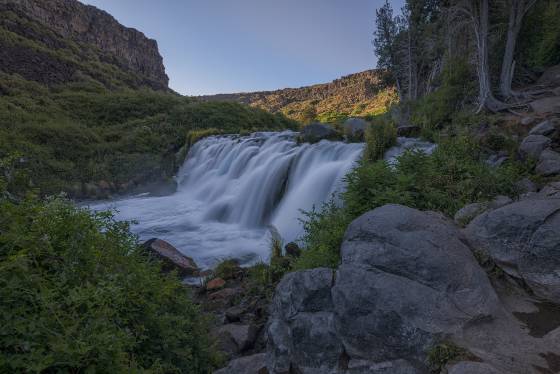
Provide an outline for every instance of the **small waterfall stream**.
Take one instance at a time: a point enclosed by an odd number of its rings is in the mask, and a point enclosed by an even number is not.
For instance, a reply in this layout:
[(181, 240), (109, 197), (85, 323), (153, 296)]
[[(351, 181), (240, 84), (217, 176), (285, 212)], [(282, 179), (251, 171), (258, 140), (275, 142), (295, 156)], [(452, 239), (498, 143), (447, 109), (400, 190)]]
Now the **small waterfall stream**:
[[(297, 144), (297, 133), (287, 131), (278, 133), (256, 133), (249, 136), (223, 136), (206, 138), (194, 144), (177, 176), (178, 192), (164, 197), (138, 196), (94, 205), (93, 209), (116, 209), (118, 219), (138, 221), (131, 229), (143, 239), (158, 237), (170, 242), (185, 254), (193, 258), (202, 267), (210, 267), (220, 259), (235, 258), (246, 264), (259, 260), (267, 261), (268, 257), (271, 225), (277, 230), (285, 242), (293, 241), (302, 234), (301, 218), (302, 212), (320, 206), (336, 193), (344, 188), (343, 177), (351, 170), (363, 151), (364, 144), (324, 141), (314, 144)], [(393, 159), (414, 143), (430, 152), (424, 144), (415, 143), (405, 138), (399, 138), (399, 145), (388, 152), (388, 160)]]

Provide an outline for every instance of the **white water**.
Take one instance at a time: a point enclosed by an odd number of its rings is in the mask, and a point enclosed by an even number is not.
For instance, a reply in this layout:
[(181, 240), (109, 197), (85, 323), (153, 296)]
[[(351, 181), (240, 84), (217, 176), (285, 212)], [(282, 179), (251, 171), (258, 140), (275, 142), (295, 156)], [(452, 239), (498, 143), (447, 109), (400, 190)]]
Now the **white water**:
[[(244, 264), (268, 260), (271, 228), (280, 234), (285, 243), (295, 240), (302, 235), (302, 210), (307, 211), (320, 206), (344, 188), (343, 179), (360, 157), (363, 150), (363, 144), (324, 141), (314, 144), (296, 144), (296, 133), (290, 132), (276, 133), (256, 133), (246, 137), (226, 136), (205, 138), (194, 145), (176, 178), (178, 186), (177, 192), (165, 197), (137, 196), (95, 205), (93, 209), (117, 209), (117, 219), (138, 221), (131, 229), (144, 241), (155, 236), (168, 241), (185, 254), (193, 258), (201, 268), (210, 267), (220, 260), (228, 258), (237, 258)], [(386, 159), (390, 162), (412, 144), (409, 139), (399, 137), (399, 145), (388, 152)], [(424, 143), (418, 147), (424, 149)]]

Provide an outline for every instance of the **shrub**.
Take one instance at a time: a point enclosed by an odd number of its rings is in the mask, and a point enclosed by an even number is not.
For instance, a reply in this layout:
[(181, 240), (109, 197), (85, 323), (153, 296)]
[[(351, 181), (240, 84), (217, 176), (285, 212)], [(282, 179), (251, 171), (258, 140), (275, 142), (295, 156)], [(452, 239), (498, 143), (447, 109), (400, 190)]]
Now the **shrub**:
[(428, 364), (430, 368), (433, 373), (440, 373), (445, 367), (449, 363), (457, 360), (462, 357), (466, 357), (467, 352), (464, 348), (459, 347), (452, 343), (443, 343), (435, 346), (430, 349), (427, 354)]
[(207, 337), (207, 325), (174, 273), (165, 275), (160, 272), (160, 264), (151, 259), (138, 247), (136, 238), (129, 233), (127, 224), (114, 221), (110, 213), (94, 213), (78, 208), (63, 200), (54, 199), (44, 202), (28, 199), (16, 204), (4, 199), (0, 201), (0, 314), (0, 372), (185, 372), (210, 373), (214, 355)]
[(365, 133), (366, 147), (364, 154), (365, 159), (372, 161), (382, 159), (386, 149), (392, 146), (396, 143), (396, 129), (387, 114), (382, 116), (373, 117), (371, 125), (367, 126)]

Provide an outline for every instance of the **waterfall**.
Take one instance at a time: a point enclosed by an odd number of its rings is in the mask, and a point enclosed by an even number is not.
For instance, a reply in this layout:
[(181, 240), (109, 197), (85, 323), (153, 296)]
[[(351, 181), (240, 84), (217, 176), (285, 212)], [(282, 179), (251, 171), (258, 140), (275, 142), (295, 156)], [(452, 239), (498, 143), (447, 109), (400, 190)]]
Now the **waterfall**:
[[(155, 237), (167, 240), (185, 254), (193, 258), (202, 267), (210, 267), (220, 260), (230, 258), (239, 259), (242, 264), (268, 260), (271, 229), (279, 234), (285, 243), (296, 240), (303, 232), (301, 221), (304, 211), (320, 207), (344, 188), (344, 176), (350, 171), (362, 154), (364, 144), (336, 142), (326, 140), (313, 144), (297, 143), (297, 133), (288, 131), (255, 133), (248, 136), (215, 136), (206, 138), (194, 144), (176, 177), (177, 190), (174, 194), (166, 196), (135, 196), (96, 205), (94, 209), (115, 209), (117, 219), (137, 221), (131, 228), (143, 240)], [(391, 162), (406, 149), (415, 145), (428, 152), (433, 145), (406, 138), (399, 138), (397, 146), (388, 151), (386, 159)]]
[(177, 175), (177, 192), (172, 195), (160, 197), (138, 196), (96, 205), (94, 209), (115, 208), (118, 219), (137, 221), (131, 228), (143, 239), (158, 237), (168, 241), (203, 267), (211, 266), (220, 259), (236, 258), (245, 263), (268, 259), (270, 228), (274, 228), (286, 243), (295, 240), (303, 233), (301, 224), (302, 212), (320, 207), (337, 192), (343, 190), (343, 180), (363, 151), (363, 144), (323, 141), (313, 144), (297, 144), (297, 133), (288, 131), (279, 133), (267, 132), (255, 133), (248, 136), (218, 136), (205, 138), (194, 145)]

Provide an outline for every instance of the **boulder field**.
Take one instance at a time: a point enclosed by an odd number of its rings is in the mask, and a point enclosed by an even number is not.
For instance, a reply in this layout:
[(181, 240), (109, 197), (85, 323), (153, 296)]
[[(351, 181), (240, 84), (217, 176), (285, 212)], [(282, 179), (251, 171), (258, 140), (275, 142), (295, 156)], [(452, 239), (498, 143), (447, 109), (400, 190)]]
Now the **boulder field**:
[[(560, 185), (552, 184), (538, 193), (526, 194), (521, 200), (483, 211), (463, 229), (451, 220), (438, 213), (420, 211), (400, 205), (387, 205), (369, 212), (354, 220), (347, 229), (341, 249), (341, 263), (337, 269), (321, 268), (290, 273), (278, 285), (271, 305), (267, 329), (268, 342), (266, 355), (245, 359), (262, 372), (265, 363), (269, 373), (335, 374), (350, 373), (382, 373), (399, 374), (440, 372), (457, 374), (560, 373), (560, 210)], [(245, 370), (234, 361), (235, 373), (252, 373), (255, 369)]]

